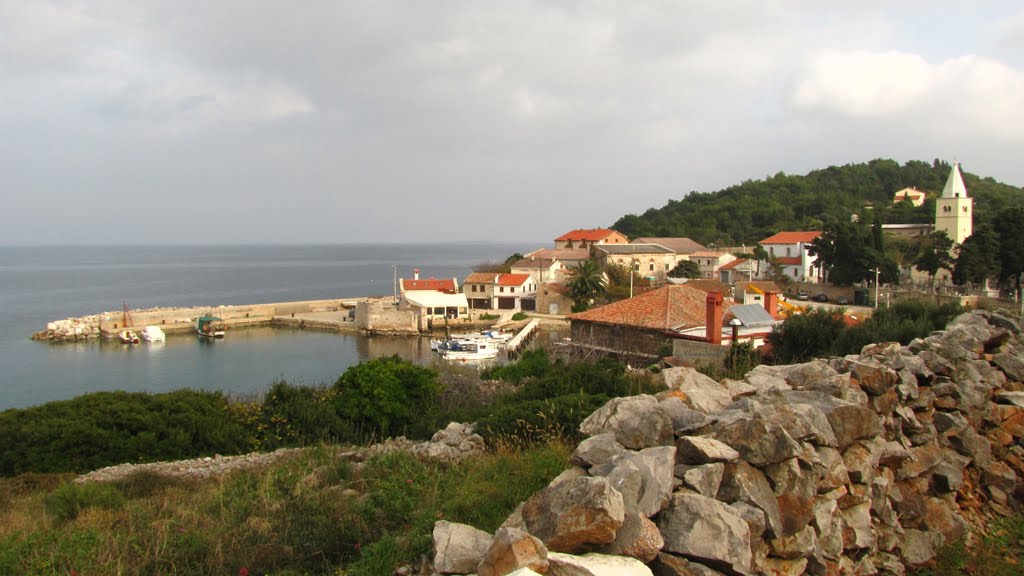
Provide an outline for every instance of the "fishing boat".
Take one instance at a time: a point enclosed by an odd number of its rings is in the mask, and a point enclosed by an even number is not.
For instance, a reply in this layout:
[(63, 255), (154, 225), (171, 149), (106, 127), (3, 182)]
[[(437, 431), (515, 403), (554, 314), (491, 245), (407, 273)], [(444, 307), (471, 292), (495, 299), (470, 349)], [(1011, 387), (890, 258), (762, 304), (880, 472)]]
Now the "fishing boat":
[(196, 322), (196, 332), (200, 337), (217, 339), (224, 338), (225, 334), (225, 329), (221, 318), (207, 314), (198, 318)]
[(142, 339), (150, 343), (160, 342), (164, 342), (166, 338), (165, 334), (159, 326), (150, 325), (145, 327), (141, 333)]
[(136, 332), (130, 328), (132, 325), (132, 321), (125, 301), (123, 301), (123, 323), (124, 329), (118, 333), (118, 337), (122, 343), (131, 345), (140, 343), (140, 339)]
[(454, 341), (449, 344), (449, 347), (441, 352), (443, 357), (447, 360), (461, 361), (495, 359), (498, 353), (498, 349), (493, 343), (482, 341)]

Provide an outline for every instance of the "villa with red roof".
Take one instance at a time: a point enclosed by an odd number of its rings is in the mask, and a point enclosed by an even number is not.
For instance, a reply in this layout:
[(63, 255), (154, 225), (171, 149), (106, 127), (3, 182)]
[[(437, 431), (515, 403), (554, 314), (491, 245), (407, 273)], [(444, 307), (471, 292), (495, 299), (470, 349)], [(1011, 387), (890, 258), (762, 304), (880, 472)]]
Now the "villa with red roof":
[(608, 229), (577, 229), (562, 235), (555, 239), (555, 250), (572, 250), (589, 249), (591, 245), (612, 244), (629, 244), (628, 238), (622, 234), (616, 231)]
[(443, 318), (453, 319), (461, 317), (469, 313), (469, 305), (465, 296), (459, 290), (456, 278), (439, 279), (431, 278), (421, 279), (419, 275), (419, 269), (415, 269), (413, 279), (402, 278), (400, 282), (401, 298), (399, 304), (399, 309), (406, 310), (415, 310), (417, 317), (417, 324), (421, 326), (430, 324), (434, 319)]
[[(812, 241), (821, 236), (822, 231), (785, 231), (776, 234), (759, 242), (768, 254), (783, 267), (784, 273), (787, 277), (799, 282), (820, 282), (819, 272), (814, 265), (816, 259), (809, 254), (808, 247)], [(762, 274), (768, 269), (767, 263), (762, 262), (761, 268)]]
[(536, 309), (537, 287), (537, 280), (530, 274), (477, 272), (470, 274), (463, 282), (463, 293), (469, 302), (471, 309), (491, 309), (515, 311), (523, 310), (532, 311)]

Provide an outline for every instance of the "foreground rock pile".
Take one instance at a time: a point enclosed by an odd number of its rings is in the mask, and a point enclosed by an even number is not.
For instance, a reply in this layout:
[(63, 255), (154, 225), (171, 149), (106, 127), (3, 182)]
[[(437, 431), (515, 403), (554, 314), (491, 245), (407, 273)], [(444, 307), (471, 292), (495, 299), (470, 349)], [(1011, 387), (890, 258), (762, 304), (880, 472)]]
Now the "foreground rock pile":
[(580, 429), (588, 438), (574, 450), (572, 467), (523, 504), (493, 536), (462, 524), (436, 523), (434, 571), (442, 574), (657, 575), (899, 574), (934, 557), (937, 546), (966, 537), (970, 527), (1015, 510), (1023, 491), (1020, 479), (1024, 473), (1024, 339), (1017, 321), (992, 313), (974, 312), (961, 316), (946, 329), (904, 347), (897, 344), (869, 345), (856, 355), (789, 366), (761, 366), (739, 381), (716, 382), (686, 367), (665, 371), (667, 390), (659, 395), (615, 399), (587, 418)]

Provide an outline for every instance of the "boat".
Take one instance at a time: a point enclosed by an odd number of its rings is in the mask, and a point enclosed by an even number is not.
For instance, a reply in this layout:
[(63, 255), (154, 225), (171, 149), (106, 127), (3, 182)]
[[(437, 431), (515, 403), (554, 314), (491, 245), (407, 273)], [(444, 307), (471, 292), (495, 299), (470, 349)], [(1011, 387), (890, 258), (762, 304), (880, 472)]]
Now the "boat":
[(196, 329), (197, 333), (200, 337), (211, 338), (223, 338), (225, 335), (225, 329), (221, 318), (207, 314), (198, 318), (196, 322)]
[(140, 343), (140, 339), (136, 332), (130, 328), (132, 325), (132, 321), (125, 301), (123, 301), (123, 323), (124, 329), (117, 334), (122, 343), (131, 345)]
[(165, 334), (159, 326), (149, 325), (141, 332), (142, 339), (150, 343), (163, 342), (166, 340)]
[(451, 341), (448, 348), (440, 352), (446, 360), (464, 361), (492, 359), (497, 357), (498, 351), (498, 347), (492, 343), (483, 341)]

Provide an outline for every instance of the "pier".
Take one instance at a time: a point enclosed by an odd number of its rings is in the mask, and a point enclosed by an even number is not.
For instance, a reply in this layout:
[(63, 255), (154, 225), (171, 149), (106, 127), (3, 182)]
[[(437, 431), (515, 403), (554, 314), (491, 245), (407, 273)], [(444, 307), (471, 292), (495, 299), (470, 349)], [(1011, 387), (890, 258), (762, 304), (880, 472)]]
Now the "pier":
[(535, 331), (540, 324), (540, 320), (536, 318), (532, 318), (526, 326), (515, 335), (506, 345), (506, 351), (510, 358), (516, 357), (519, 351), (528, 341), (530, 337)]

